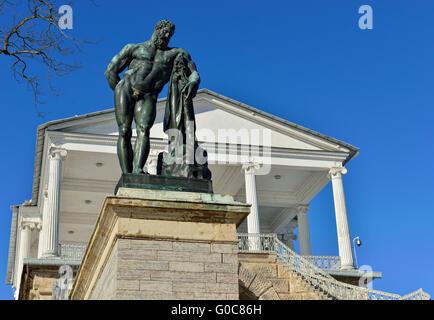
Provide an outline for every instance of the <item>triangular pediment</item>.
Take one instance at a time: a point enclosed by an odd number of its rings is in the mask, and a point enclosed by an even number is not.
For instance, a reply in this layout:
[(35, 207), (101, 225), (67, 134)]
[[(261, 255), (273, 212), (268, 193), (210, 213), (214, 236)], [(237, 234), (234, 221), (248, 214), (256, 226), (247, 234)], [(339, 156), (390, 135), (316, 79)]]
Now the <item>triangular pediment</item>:
[[(354, 152), (358, 149), (345, 143), (299, 126), (236, 101), (220, 95), (206, 89), (201, 89), (194, 100), (197, 128), (197, 135), (199, 140), (205, 142), (211, 142), (244, 144), (263, 145), (268, 133), (271, 137), (271, 146), (276, 148), (346, 152)], [(113, 109), (57, 121), (47, 124), (48, 130), (82, 134), (111, 135), (118, 135), (118, 130)], [(166, 136), (163, 131), (163, 123), (165, 104), (165, 99), (160, 99), (157, 104), (157, 115), (154, 125), (151, 130), (151, 138), (165, 139)], [(243, 140), (246, 132), (248, 132), (248, 141)]]

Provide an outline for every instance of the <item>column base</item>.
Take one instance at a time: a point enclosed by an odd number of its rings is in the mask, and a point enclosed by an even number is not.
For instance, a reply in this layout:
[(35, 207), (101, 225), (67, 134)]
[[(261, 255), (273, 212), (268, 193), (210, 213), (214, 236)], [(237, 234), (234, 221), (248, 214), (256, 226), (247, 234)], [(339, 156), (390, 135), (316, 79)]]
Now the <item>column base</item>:
[(59, 258), (59, 255), (54, 253), (43, 253), (45, 254), (40, 254), (42, 255), (38, 258), (43, 259), (52, 259)]
[(354, 266), (341, 266), (340, 269), (341, 270), (343, 271), (356, 270)]

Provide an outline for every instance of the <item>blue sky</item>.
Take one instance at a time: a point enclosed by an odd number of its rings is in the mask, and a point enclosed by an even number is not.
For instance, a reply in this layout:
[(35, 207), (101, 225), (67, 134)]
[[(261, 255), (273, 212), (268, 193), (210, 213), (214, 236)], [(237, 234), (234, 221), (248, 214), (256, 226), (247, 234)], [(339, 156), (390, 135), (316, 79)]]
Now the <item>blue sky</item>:
[[(113, 95), (104, 78), (104, 71), (109, 61), (125, 44), (145, 41), (150, 37), (155, 23), (164, 18), (172, 20), (177, 26), (171, 45), (187, 48), (196, 63), (202, 79), (201, 86), (316, 131), (344, 141), (360, 148), (360, 154), (347, 165), (348, 171), (344, 181), (351, 236), (359, 235), (364, 244), (357, 250), (359, 265), (370, 265), (384, 277), (374, 283), (374, 289), (403, 294), (421, 288), (434, 295), (434, 262), (432, 232), (434, 225), (434, 166), (432, 145), (434, 113), (434, 2), (402, 0), (390, 1), (347, 0), (239, 1), (134, 1), (96, 0), (99, 6), (93, 6), (86, 1), (75, 1), (73, 35), (99, 40), (97, 45), (89, 46), (85, 55), (76, 54), (73, 58), (82, 62), (82, 68), (55, 82), (64, 91), (61, 97), (44, 96), (45, 104), (39, 107), (48, 114), (44, 119), (38, 118), (33, 108), (32, 95), (25, 86), (13, 80), (7, 57), (0, 56), (2, 74), (0, 92), (3, 113), (0, 122), (2, 132), (3, 155), (0, 159), (3, 182), (0, 197), (0, 273), (5, 280), (11, 215), (9, 207), (31, 198), (36, 132), (37, 125), (52, 120), (112, 108)], [(330, 183), (311, 203), (309, 218), (313, 255), (338, 255), (336, 230), (332, 193)], [(358, 8), (365, 3), (371, 5), (374, 13), (374, 30), (361, 30), (358, 26)], [(12, 299), (12, 289), (0, 283), (0, 299)]]

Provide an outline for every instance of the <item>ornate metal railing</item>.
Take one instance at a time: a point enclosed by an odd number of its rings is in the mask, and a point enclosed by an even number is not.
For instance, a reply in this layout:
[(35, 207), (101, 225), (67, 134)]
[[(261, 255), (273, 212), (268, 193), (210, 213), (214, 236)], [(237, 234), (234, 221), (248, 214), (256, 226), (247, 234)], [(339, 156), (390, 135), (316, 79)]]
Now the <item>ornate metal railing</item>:
[(340, 257), (336, 256), (302, 256), (306, 259), (310, 261), (318, 268), (328, 270), (339, 270), (340, 268)]
[(274, 237), (269, 235), (275, 235), (273, 234), (256, 234), (238, 233), (238, 251), (241, 253), (274, 253), (275, 251), (274, 245), (275, 245)]
[(402, 300), (429, 300), (431, 299), (430, 295), (426, 293), (421, 288), (409, 294), (408, 294), (401, 297)]
[(297, 254), (280, 241), (275, 234), (245, 234), (238, 234), (239, 242), (239, 252), (266, 253), (275, 254), (281, 263), (285, 265), (290, 271), (296, 274), (300, 277), (315, 291), (319, 291), (335, 299), (342, 300), (388, 300), (417, 299), (424, 300), (431, 299), (429, 295), (421, 290), (402, 297), (399, 295), (373, 290), (348, 284), (338, 281), (332, 277), (322, 269), (316, 266), (309, 257), (306, 258)]
[(67, 260), (82, 260), (82, 258), (87, 246), (87, 244), (78, 244), (63, 243), (59, 244), (59, 254), (60, 258)]

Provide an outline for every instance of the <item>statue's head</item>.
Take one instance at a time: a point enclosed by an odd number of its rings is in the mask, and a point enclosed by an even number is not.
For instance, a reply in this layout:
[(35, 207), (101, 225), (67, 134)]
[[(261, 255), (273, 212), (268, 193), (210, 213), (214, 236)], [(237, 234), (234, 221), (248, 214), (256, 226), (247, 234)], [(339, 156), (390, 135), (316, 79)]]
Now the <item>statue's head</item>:
[(170, 40), (170, 39), (174, 33), (175, 29), (175, 25), (173, 23), (168, 20), (161, 20), (156, 24), (154, 28), (154, 32), (152, 36), (152, 40), (154, 44), (158, 49), (162, 49), (162, 50), (166, 49)]

